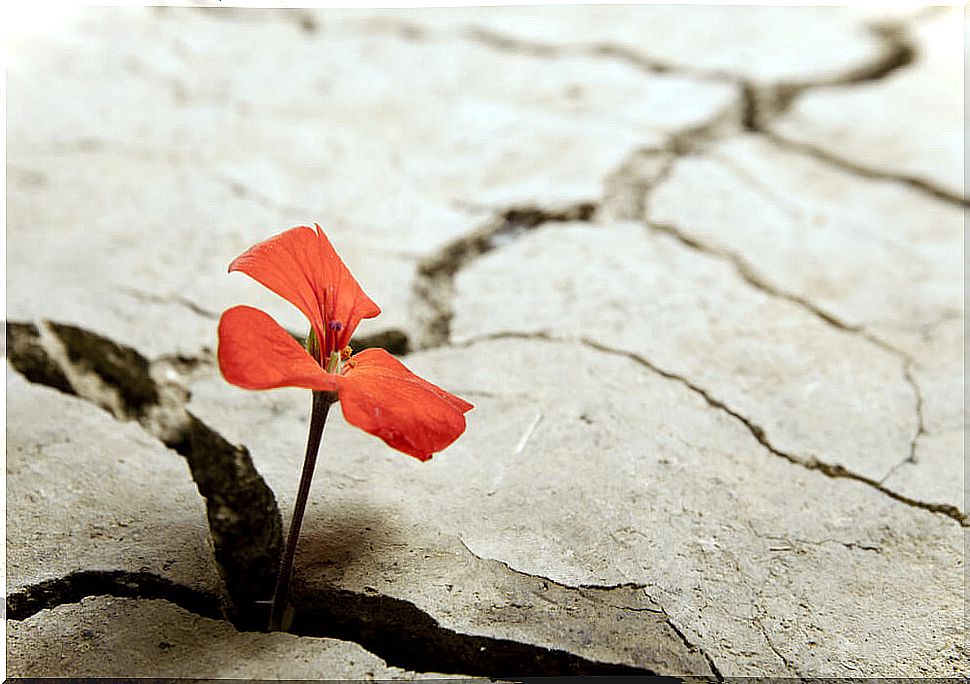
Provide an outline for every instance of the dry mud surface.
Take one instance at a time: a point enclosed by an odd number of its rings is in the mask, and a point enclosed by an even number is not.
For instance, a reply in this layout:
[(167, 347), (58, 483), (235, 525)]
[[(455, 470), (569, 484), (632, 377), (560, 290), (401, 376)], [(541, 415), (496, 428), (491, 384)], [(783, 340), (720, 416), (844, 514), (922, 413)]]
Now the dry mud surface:
[[(898, 8), (886, 14), (830, 8), (572, 6), (384, 11), (97, 8), (78, 10), (12, 42), (7, 73), (7, 666), (9, 676), (372, 679), (618, 674), (687, 677), (955, 677), (970, 671), (965, 629), (964, 340), (963, 22), (959, 9)], [(214, 361), (217, 316), (236, 302), (261, 306), (297, 335), (306, 325), (293, 307), (225, 268), (247, 246), (287, 227), (319, 221), (383, 315), (360, 326), (354, 346), (385, 346), (423, 376), (475, 403), (464, 437), (423, 465), (330, 415), (297, 558), (292, 633), (260, 632), (297, 483), (310, 405), (305, 391), (247, 392), (224, 383)]]

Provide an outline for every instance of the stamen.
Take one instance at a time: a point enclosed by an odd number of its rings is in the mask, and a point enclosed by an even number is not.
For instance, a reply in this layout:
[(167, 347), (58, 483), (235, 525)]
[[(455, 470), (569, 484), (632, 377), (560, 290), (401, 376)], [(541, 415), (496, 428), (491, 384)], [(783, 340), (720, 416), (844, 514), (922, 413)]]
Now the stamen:
[(348, 345), (342, 350), (340, 354), (341, 360), (345, 361), (349, 359), (353, 353), (352, 348)]

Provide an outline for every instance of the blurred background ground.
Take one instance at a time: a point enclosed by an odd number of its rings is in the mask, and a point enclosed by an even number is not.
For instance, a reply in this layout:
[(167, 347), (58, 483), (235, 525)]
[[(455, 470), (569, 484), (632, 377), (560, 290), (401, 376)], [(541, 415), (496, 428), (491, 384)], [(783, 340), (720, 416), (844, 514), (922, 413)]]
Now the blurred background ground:
[[(661, 674), (706, 676), (954, 676), (966, 672), (964, 426), (964, 15), (961, 7), (873, 9), (650, 5), (359, 10), (154, 7), (78, 8), (13, 37), (7, 53), (7, 657), (10, 676), (162, 676), (284, 678), (413, 678), (423, 675)], [(383, 315), (360, 326), (355, 346), (386, 346), (418, 373), (477, 404), (462, 439), (424, 465), (331, 418), (297, 560), (295, 635), (240, 631), (270, 593), (274, 549), (295, 493), (310, 404), (302, 390), (250, 393), (225, 384), (212, 361), (219, 312), (238, 302), (260, 306), (297, 335), (307, 325), (290, 305), (225, 267), (249, 245), (290, 226), (319, 222)]]

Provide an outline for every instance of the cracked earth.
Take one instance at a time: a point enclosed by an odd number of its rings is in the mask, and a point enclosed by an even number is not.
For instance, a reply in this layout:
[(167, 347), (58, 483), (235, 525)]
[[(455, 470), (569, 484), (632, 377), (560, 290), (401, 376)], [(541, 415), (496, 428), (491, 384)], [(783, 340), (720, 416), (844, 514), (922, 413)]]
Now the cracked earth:
[[(684, 677), (943, 677), (970, 672), (965, 629), (964, 356), (963, 12), (950, 8), (899, 8), (884, 14), (830, 7), (550, 6), (392, 11), (88, 8), (14, 41), (7, 64), (7, 668), (10, 676), (370, 679), (620, 674)], [(222, 381), (213, 357), (218, 313), (237, 302), (260, 306), (299, 338), (306, 323), (287, 303), (225, 268), (246, 247), (285, 227), (320, 222), (383, 315), (360, 326), (353, 347), (387, 347), (418, 373), (476, 404), (464, 436), (425, 465), (334, 419), (327, 427), (296, 562), (294, 620), (288, 634), (261, 632), (297, 481), (311, 403), (303, 390), (250, 393)]]

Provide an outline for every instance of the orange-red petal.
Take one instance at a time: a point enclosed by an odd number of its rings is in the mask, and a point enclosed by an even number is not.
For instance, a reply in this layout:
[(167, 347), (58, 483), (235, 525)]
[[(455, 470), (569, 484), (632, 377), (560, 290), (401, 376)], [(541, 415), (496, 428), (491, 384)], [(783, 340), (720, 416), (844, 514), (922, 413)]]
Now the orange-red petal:
[(338, 385), (336, 376), (326, 373), (300, 344), (265, 312), (248, 306), (236, 306), (224, 312), (218, 326), (219, 343), (217, 356), (221, 372), (228, 382), (247, 389), (266, 389), (291, 386), (323, 391), (335, 391)]
[[(292, 228), (255, 245), (235, 259), (229, 266), (229, 271), (241, 271), (297, 306), (309, 319), (324, 349), (339, 350), (346, 346), (361, 319), (375, 317), (381, 310), (364, 292), (337, 254), (318, 224), (313, 228), (302, 226)], [(333, 321), (340, 322), (340, 329), (336, 331), (326, 325)]]
[(344, 375), (338, 377), (338, 395), (345, 419), (350, 423), (382, 439), (390, 446), (424, 461), (451, 444), (465, 429), (464, 413), (472, 409), (473, 405), (414, 375), (405, 366), (383, 349), (367, 349), (352, 357), (353, 365)]

